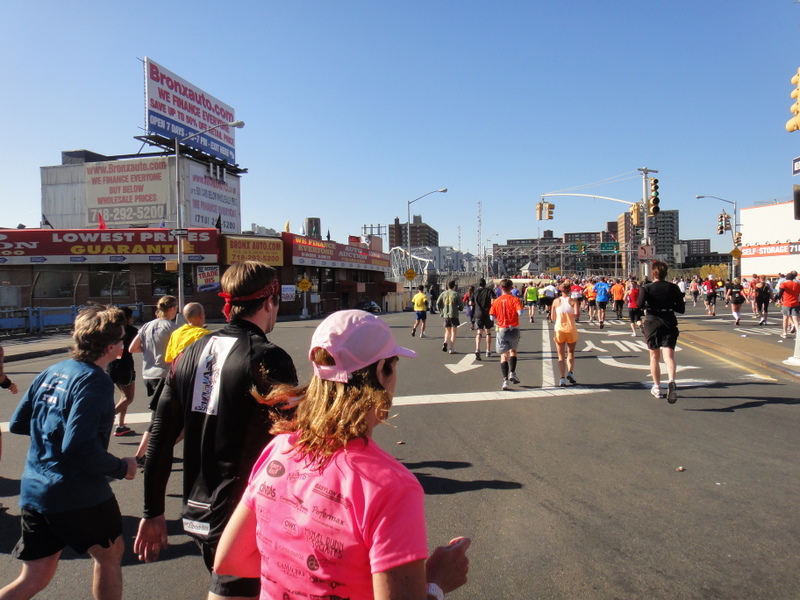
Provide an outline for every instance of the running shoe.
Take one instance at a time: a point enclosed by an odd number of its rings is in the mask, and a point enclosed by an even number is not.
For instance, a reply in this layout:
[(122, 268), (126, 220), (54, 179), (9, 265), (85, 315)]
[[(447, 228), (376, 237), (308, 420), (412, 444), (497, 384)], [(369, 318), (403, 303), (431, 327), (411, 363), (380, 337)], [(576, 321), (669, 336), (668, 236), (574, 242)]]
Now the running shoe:
[(485, 357), (488, 358), (491, 356), (491, 352), (487, 350), (485, 354)]
[(114, 435), (118, 437), (128, 436), (135, 435), (135, 432), (130, 428), (126, 426), (117, 426), (115, 429)]
[(739, 325), (740, 321), (740, 319), (736, 319), (734, 325), (737, 326)]
[(572, 372), (568, 372), (567, 375), (567, 379), (571, 384), (575, 385), (576, 383), (576, 381)]
[(599, 323), (599, 328), (602, 329), (604, 328), (604, 323), (605, 322), (601, 321)]
[(449, 354), (457, 354), (457, 352), (453, 349), (452, 348), (449, 350)]
[(508, 379), (504, 379), (502, 384), (502, 388), (500, 388), (504, 391), (510, 390), (510, 385)]
[(416, 331), (416, 329), (412, 328), (411, 335), (413, 337), (415, 337)]
[(515, 372), (511, 372), (509, 378), (510, 381), (515, 384), (519, 384), (521, 382), (520, 381)]
[(636, 333), (634, 331), (631, 335), (631, 337), (636, 337)]
[(477, 361), (481, 361), (481, 355), (480, 351), (475, 351), (475, 357)]
[(447, 352), (447, 344), (445, 341), (442, 346), (442, 350), (443, 352)]
[(559, 385), (561, 387), (566, 387), (566, 379), (562, 377), (560, 380)]
[(420, 336), (420, 338), (426, 338), (428, 337), (423, 331)]
[(663, 398), (663, 397), (660, 390), (660, 386), (656, 385), (653, 385), (650, 391), (651, 395), (655, 397), (656, 398)]
[(667, 397), (668, 403), (673, 404), (677, 401), (677, 389), (676, 384), (673, 380), (668, 383), (668, 390)]

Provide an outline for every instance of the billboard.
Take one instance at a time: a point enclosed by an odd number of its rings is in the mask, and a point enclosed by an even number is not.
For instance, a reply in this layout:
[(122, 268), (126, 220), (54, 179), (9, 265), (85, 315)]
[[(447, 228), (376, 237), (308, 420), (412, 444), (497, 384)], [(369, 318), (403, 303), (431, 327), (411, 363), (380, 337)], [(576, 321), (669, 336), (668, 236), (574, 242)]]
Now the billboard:
[[(231, 122), (236, 120), (233, 108), (227, 105), (146, 57), (144, 61), (145, 73), (146, 117), (145, 131), (171, 139), (177, 138), (182, 139), (209, 128)], [(186, 145), (216, 157), (231, 164), (235, 164), (235, 128), (220, 127), (184, 142)]]
[[(177, 239), (166, 229), (86, 229), (68, 230), (34, 229), (14, 230), (0, 230), (0, 265), (63, 264), (163, 263), (177, 258)], [(189, 229), (183, 245), (185, 263), (218, 263), (218, 231), (214, 229)]]
[(209, 176), (205, 165), (184, 158), (181, 161), (184, 168), (188, 165), (188, 173), (185, 179), (188, 194), (183, 197), (188, 197), (188, 213), (186, 225), (190, 227), (215, 227), (219, 218), (222, 233), (241, 233), (240, 194), (240, 177), (227, 175), (223, 181)]
[(325, 241), (284, 232), (281, 236), (291, 255), (291, 264), (317, 267), (383, 271), (387, 273), (391, 271), (391, 263), (389, 255), (365, 248), (339, 244), (331, 241)]
[(224, 236), (222, 263), (228, 265), (238, 262), (250, 260), (259, 261), (271, 266), (284, 266), (283, 241), (278, 238), (269, 238), (249, 236)]
[(129, 225), (135, 223), (159, 223), (168, 216), (167, 203), (170, 192), (170, 176), (167, 157), (86, 163), (83, 167), (85, 171), (86, 205), (86, 225), (90, 226), (98, 224), (98, 214), (102, 214), (104, 220), (107, 225)]

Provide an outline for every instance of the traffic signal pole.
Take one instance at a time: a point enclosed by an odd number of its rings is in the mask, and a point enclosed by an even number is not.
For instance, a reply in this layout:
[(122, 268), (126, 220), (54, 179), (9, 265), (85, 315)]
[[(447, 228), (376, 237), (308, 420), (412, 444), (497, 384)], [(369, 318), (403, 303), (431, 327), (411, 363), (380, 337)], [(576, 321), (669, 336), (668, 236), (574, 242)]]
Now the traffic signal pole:
[[(649, 224), (649, 214), (650, 212), (648, 190), (648, 177), (650, 173), (658, 173), (658, 171), (645, 167), (637, 169), (643, 174), (643, 182), (642, 203), (644, 216), (643, 219), (644, 232), (642, 241), (642, 245), (649, 247), (651, 243)], [(643, 277), (649, 277), (651, 273), (651, 264), (648, 258), (643, 264)]]

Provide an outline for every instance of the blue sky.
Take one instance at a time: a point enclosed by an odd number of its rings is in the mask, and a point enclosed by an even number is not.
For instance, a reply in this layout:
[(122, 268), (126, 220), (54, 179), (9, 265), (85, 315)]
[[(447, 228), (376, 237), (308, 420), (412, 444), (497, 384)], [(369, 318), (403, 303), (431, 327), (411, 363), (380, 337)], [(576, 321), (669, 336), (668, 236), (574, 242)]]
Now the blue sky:
[(791, 159), (800, 155), (800, 132), (787, 134), (792, 76), (799, 66), (800, 6), (791, 0), (558, 1), (371, 1), (145, 2), (6, 3), (0, 46), (5, 57), (1, 102), (6, 140), (0, 170), (5, 187), (1, 226), (38, 225), (40, 214), (40, 166), (60, 164), (60, 151), (83, 148), (106, 154), (137, 153), (144, 120), (143, 57), (148, 57), (234, 108), (247, 127), (237, 131), (237, 161), (249, 170), (242, 183), (243, 226), (253, 222), (280, 230), (288, 219), (297, 233), (305, 216), (321, 217), (323, 231), (342, 242), (364, 225), (406, 221), (407, 201), (444, 186), (448, 194), (433, 194), (412, 205), (412, 211), (440, 232), (440, 244), (458, 246), (473, 253), (478, 248), (478, 202), (482, 203), (482, 239), (534, 238), (540, 232), (597, 231), (626, 208), (619, 203), (579, 198), (555, 198), (555, 220), (536, 222), (534, 208), (542, 193), (582, 186), (628, 173), (621, 181), (575, 191), (639, 201), (642, 187), (637, 167), (658, 169), (663, 209), (680, 208), (682, 238), (711, 238), (713, 250), (730, 251), (730, 237), (715, 236), (716, 214), (731, 207), (715, 200), (695, 200), (697, 194), (721, 196), (743, 206), (791, 198)]

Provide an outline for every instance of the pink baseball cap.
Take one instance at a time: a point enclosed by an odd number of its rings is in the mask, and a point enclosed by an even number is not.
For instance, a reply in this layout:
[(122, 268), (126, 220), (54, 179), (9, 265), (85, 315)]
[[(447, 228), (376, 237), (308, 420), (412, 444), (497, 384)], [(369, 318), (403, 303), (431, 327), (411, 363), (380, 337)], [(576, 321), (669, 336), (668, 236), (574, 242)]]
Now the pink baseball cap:
[[(383, 359), (398, 356), (412, 358), (417, 355), (414, 351), (397, 345), (388, 324), (379, 317), (362, 310), (343, 310), (335, 312), (322, 321), (313, 334), (309, 354), (316, 375), (324, 380), (346, 383), (351, 374)], [(313, 351), (318, 348), (328, 350), (336, 364), (330, 366), (313, 363)]]

